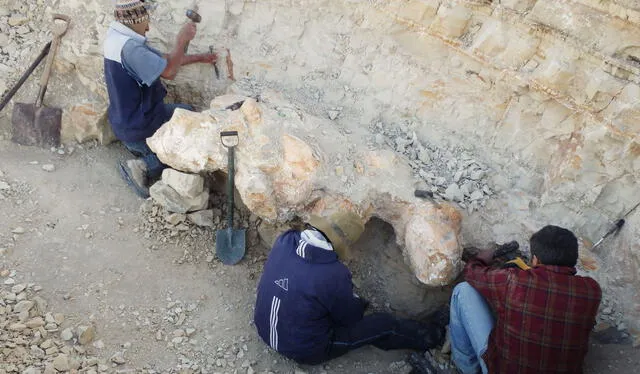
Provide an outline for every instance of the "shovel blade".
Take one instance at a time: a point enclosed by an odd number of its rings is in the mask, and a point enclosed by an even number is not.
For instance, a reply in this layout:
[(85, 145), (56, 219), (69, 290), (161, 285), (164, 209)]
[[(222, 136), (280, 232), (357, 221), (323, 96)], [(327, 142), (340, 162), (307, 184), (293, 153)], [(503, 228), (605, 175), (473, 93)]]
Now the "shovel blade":
[(60, 144), (60, 137), (62, 110), (58, 108), (38, 107), (34, 104), (20, 103), (15, 103), (12, 115), (12, 141), (19, 144), (31, 146), (50, 147), (58, 147)]
[(246, 229), (233, 229), (229, 228), (216, 231), (216, 254), (225, 265), (235, 265), (244, 257), (246, 248)]

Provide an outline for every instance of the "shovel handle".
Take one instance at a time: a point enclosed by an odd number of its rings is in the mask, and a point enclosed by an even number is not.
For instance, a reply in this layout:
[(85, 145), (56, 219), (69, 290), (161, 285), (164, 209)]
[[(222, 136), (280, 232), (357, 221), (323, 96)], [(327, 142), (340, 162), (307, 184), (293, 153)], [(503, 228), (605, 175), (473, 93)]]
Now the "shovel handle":
[(0, 113), (4, 108), (9, 102), (31, 74), (46, 56), (48, 53), (51, 46), (51, 42), (48, 42), (42, 50), (36, 59), (10, 91), (6, 93), (6, 94), (0, 103)]
[(228, 203), (227, 222), (227, 226), (230, 231), (233, 230), (234, 203), (234, 185), (235, 163), (234, 156), (235, 152), (235, 147), (228, 147), (228, 178), (227, 187)]
[[(54, 14), (53, 17), (54, 22), (53, 33), (54, 36), (52, 42), (47, 58), (44, 70), (40, 83), (40, 89), (35, 104), (37, 108), (42, 106), (42, 102), (46, 91), (56, 53), (62, 37), (66, 32), (68, 28), (70, 20), (68, 16), (60, 14)], [(55, 20), (61, 20), (66, 22), (61, 25), (55, 23)]]
[[(238, 135), (238, 131), (224, 131), (220, 133), (221, 143), (222, 141), (223, 146), (227, 148), (234, 147), (238, 144), (239, 140)], [(235, 137), (235, 142), (231, 143), (225, 141), (225, 138), (229, 138), (230, 137)]]

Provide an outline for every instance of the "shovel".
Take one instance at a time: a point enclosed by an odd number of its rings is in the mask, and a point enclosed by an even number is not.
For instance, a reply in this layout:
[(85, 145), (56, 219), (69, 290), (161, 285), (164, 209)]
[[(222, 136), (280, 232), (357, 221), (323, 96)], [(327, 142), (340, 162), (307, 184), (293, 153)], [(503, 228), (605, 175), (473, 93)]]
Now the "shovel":
[[(227, 193), (228, 197), (227, 212), (227, 228), (218, 230), (216, 234), (216, 254), (225, 265), (232, 265), (236, 264), (244, 257), (245, 251), (245, 243), (246, 229), (233, 229), (234, 197), (234, 153), (235, 147), (238, 143), (238, 131), (225, 131), (220, 133), (221, 141), (224, 147), (228, 149), (228, 174)], [(228, 139), (235, 136), (235, 141)]]
[[(37, 145), (43, 147), (50, 146), (57, 147), (60, 143), (60, 135), (62, 111), (60, 108), (53, 108), (43, 107), (42, 103), (47, 87), (57, 49), (62, 37), (67, 31), (70, 21), (70, 17), (60, 14), (53, 14), (53, 20), (54, 22), (52, 31), (53, 35), (53, 40), (48, 54), (46, 63), (40, 83), (40, 89), (35, 104), (17, 103), (13, 106), (12, 121), (13, 130), (12, 141), (19, 144), (26, 145)], [(64, 21), (56, 24), (56, 20)]]

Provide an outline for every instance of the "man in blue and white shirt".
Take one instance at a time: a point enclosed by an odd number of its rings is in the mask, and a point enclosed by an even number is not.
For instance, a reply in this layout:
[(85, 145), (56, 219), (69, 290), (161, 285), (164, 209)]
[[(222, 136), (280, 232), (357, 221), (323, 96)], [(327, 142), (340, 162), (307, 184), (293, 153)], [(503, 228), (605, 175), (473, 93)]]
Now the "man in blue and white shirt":
[(273, 349), (281, 354), (302, 364), (315, 365), (343, 355), (350, 351), (366, 345), (372, 345), (383, 350), (404, 349), (424, 351), (442, 344), (448, 319), (445, 309), (432, 314), (427, 321), (421, 322), (398, 318), (386, 313), (363, 314), (368, 303), (353, 293), (351, 274), (347, 267), (339, 261), (338, 254), (345, 253), (347, 249), (362, 233), (364, 229), (359, 217), (351, 212), (333, 214), (330, 218), (312, 217), (304, 230), (289, 230), (278, 237), (269, 255), (258, 288), (254, 319), (260, 337)]
[(185, 55), (185, 45), (194, 38), (196, 31), (195, 23), (191, 22), (184, 25), (177, 36), (175, 48), (168, 54), (164, 54), (148, 46), (145, 35), (149, 30), (149, 14), (143, 0), (116, 0), (114, 14), (115, 20), (109, 27), (104, 44), (104, 72), (110, 103), (108, 110), (108, 117), (115, 135), (131, 153), (140, 158), (119, 163), (120, 173), (141, 197), (149, 197), (148, 181), (160, 176), (165, 166), (149, 148), (146, 143), (146, 139), (151, 136), (166, 122), (170, 119), (176, 107), (192, 111), (192, 106), (182, 104), (164, 104), (167, 91), (159, 78), (173, 80), (181, 66), (198, 62), (211, 63), (216, 62), (216, 54)]

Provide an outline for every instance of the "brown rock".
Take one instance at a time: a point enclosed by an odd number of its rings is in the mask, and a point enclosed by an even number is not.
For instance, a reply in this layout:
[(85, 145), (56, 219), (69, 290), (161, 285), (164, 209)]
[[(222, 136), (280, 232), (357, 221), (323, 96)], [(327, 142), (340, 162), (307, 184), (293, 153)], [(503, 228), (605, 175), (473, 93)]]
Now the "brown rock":
[(85, 345), (89, 344), (90, 343), (94, 340), (95, 336), (95, 328), (92, 326), (79, 326), (77, 330), (78, 340), (80, 344)]
[(107, 119), (107, 105), (96, 103), (83, 104), (75, 105), (63, 112), (61, 127), (61, 138), (63, 142), (70, 142), (75, 141), (82, 143), (93, 139), (97, 140), (102, 144), (108, 144), (114, 141), (115, 137), (111, 129), (111, 127)]

